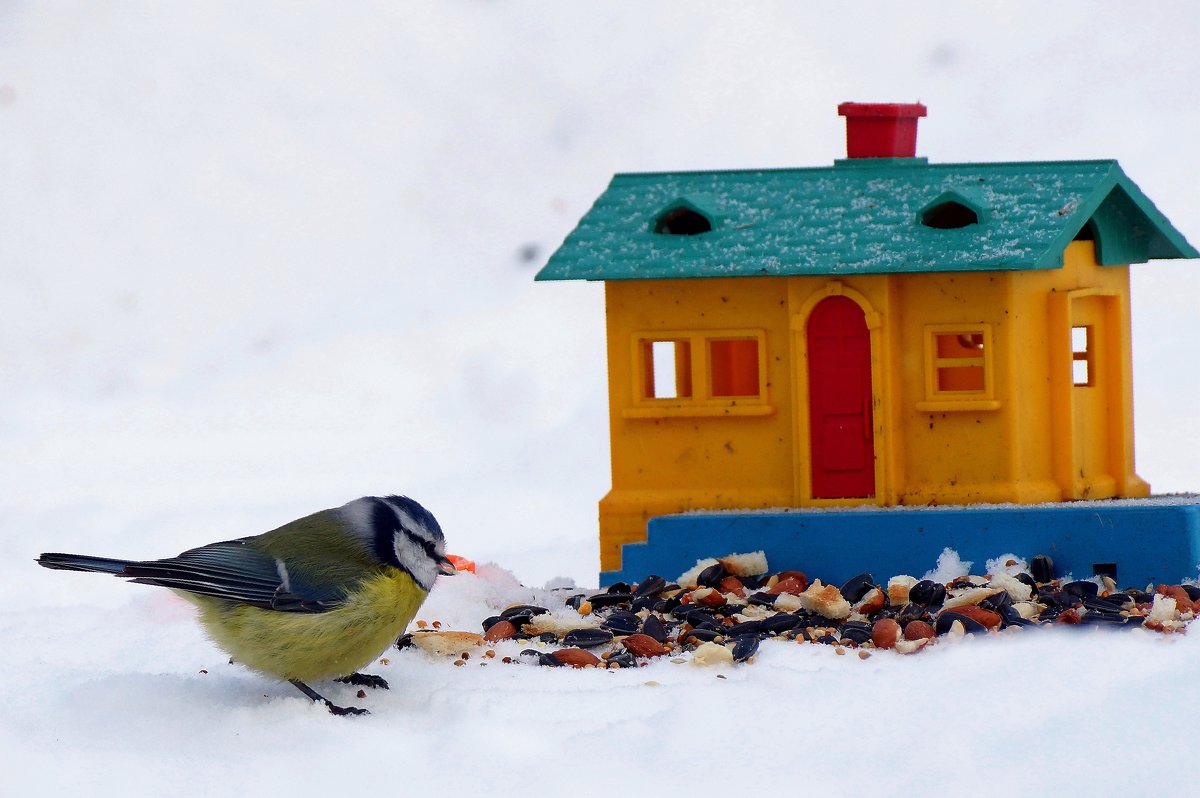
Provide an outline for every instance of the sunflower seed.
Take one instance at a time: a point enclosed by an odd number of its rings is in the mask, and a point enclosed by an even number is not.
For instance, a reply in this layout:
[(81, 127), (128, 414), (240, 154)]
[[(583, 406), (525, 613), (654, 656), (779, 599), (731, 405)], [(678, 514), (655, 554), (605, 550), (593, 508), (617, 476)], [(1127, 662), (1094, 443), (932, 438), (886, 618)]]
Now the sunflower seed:
[(567, 647), (588, 648), (600, 646), (612, 642), (614, 636), (612, 632), (603, 629), (591, 628), (581, 628), (569, 631), (562, 637), (562, 644)]

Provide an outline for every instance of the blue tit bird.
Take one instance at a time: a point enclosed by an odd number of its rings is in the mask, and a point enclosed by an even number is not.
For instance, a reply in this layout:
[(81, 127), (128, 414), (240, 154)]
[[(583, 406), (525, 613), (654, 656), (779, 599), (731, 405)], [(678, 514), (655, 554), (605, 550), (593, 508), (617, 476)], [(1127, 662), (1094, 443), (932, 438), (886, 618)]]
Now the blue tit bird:
[(446, 556), (443, 532), (433, 515), (414, 500), (401, 496), (357, 498), (341, 507), (320, 511), (263, 534), (203, 546), (161, 560), (135, 561), (56, 553), (42, 554), (36, 562), (49, 569), (106, 573), (140, 583), (168, 587), (198, 607), (198, 618), (210, 639), (240, 664), (290, 683), (312, 700), (324, 703), (333, 714), (364, 714), (366, 709), (335, 706), (305, 682), (328, 679), (387, 689), (384, 679), (359, 673), (403, 633), (440, 574), (451, 575), (456, 569)]

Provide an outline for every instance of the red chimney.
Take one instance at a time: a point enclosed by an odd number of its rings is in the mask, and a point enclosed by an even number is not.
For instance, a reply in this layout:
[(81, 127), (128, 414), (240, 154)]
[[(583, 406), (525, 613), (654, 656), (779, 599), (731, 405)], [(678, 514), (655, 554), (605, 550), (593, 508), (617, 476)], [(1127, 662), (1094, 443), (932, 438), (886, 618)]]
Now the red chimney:
[(838, 105), (838, 113), (846, 118), (847, 144), (847, 158), (915, 158), (918, 117), (926, 116), (926, 107), (922, 104), (879, 104), (846, 102)]

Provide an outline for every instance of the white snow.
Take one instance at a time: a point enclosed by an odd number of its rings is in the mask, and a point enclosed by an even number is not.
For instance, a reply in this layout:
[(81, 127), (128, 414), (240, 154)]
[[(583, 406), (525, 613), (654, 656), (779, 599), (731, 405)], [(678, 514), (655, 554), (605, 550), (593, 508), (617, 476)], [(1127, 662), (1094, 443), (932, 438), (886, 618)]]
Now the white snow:
[[(8, 3), (0, 6), (0, 579), (3, 710), (0, 714), (0, 795), (457, 794), (490, 796), (821, 792), (992, 793), (1011, 790), (1159, 794), (1193, 785), (1200, 774), (1189, 732), (1200, 715), (1200, 641), (1194, 635), (1018, 634), (860, 660), (823, 647), (765, 643), (754, 665), (709, 669), (660, 662), (629, 672), (537, 668), (392, 651), (377, 671), (394, 687), (358, 701), (347, 685), (319, 685), (337, 700), (370, 707), (370, 717), (334, 718), (290, 688), (229, 665), (170, 593), (103, 577), (44, 571), (32, 561), (43, 550), (148, 558), (262, 530), (363, 494), (407, 492), (438, 514), (455, 553), (498, 565), (439, 583), (421, 617), (470, 631), (503, 604), (544, 596), (524, 585), (596, 582), (596, 503), (608, 487), (602, 286), (532, 283), (535, 271), (616, 172), (826, 165), (845, 153), (839, 101), (925, 101), (917, 152), (934, 162), (1114, 158), (1194, 244), (1200, 243), (1200, 106), (1195, 3), (1006, 3), (847, 8), (838, 3), (657, 3), (634, 6), (543, 2), (163, 4), (137, 0), (116, 5)], [(1200, 490), (1199, 264), (1161, 261), (1132, 269), (1138, 471), (1159, 492)]]
[(950, 548), (945, 548), (942, 553), (938, 556), (935, 567), (926, 572), (921, 578), (946, 584), (956, 578), (969, 574), (971, 571), (972, 561), (963, 561), (956, 551)]

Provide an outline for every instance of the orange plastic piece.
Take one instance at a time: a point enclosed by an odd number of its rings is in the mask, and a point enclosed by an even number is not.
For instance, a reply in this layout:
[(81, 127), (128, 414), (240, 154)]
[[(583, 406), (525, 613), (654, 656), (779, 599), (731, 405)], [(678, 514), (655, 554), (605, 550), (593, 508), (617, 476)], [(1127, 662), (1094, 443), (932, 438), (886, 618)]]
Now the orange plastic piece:
[(465, 572), (476, 573), (476, 562), (457, 555), (447, 554), (446, 556), (459, 572)]

